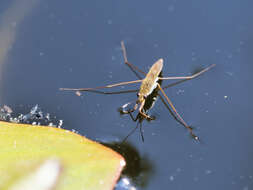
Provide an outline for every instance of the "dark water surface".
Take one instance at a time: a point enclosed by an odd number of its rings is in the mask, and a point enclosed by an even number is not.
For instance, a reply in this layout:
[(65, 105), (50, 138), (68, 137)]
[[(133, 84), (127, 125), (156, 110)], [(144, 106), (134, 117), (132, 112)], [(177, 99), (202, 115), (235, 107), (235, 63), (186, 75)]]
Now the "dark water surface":
[[(45, 111), (64, 121), (63, 128), (73, 129), (90, 138), (108, 142), (122, 140), (136, 124), (127, 116), (120, 116), (116, 109), (125, 103), (136, 99), (136, 94), (104, 95), (85, 93), (81, 98), (72, 93), (59, 91), (59, 87), (93, 87), (123, 81), (136, 80), (136, 76), (124, 65), (120, 45), (121, 40), (125, 40), (129, 61), (146, 71), (158, 58), (164, 58), (164, 68), (163, 72), (165, 76), (177, 76), (187, 75), (202, 67), (217, 64), (214, 68), (198, 78), (168, 89), (165, 91), (187, 123), (195, 127), (195, 131), (202, 139), (204, 143), (196, 143), (189, 136), (188, 132), (172, 118), (160, 100), (156, 104), (150, 113), (156, 116), (156, 120), (149, 123), (143, 122), (145, 143), (141, 141), (139, 132), (127, 139), (141, 161), (145, 161), (148, 166), (139, 176), (146, 176), (144, 185), (137, 186), (138, 189), (211, 190), (215, 189), (248, 190), (253, 188), (253, 117), (253, 106), (252, 102), (253, 90), (253, 31), (252, 12), (253, 2), (249, 0), (242, 1), (230, 0), (196, 1), (192, 0), (144, 1), (118, 1), (114, 0), (100, 1), (82, 1), (16, 0), (0, 2), (0, 20), (1, 104), (9, 105), (15, 112), (28, 112), (36, 103)], [(132, 85), (123, 89), (135, 89), (139, 85)]]

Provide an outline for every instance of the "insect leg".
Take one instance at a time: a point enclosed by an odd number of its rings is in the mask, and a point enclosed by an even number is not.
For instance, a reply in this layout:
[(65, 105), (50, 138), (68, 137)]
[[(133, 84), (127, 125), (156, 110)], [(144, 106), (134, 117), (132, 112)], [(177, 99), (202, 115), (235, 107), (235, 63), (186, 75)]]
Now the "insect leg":
[[(138, 104), (134, 102), (130, 102), (129, 102), (125, 104), (118, 109), (118, 111), (122, 114), (129, 114), (133, 112), (138, 108)], [(129, 108), (129, 105), (132, 105), (134, 103), (134, 107), (130, 108), (132, 107)]]
[(135, 122), (138, 120), (138, 114), (135, 119), (132, 113), (133, 112), (129, 112), (129, 114), (132, 120)]
[(189, 80), (197, 77), (210, 69), (216, 65), (214, 64), (213, 64), (208, 67), (202, 70), (201, 71), (194, 74), (190, 76), (186, 76), (174, 77), (159, 77), (160, 80), (172, 80), (185, 79)]
[[(140, 91), (138, 90), (132, 90), (118, 91), (108, 92), (97, 90), (89, 90), (89, 92), (94, 93), (101, 94), (110, 95), (119, 94), (130, 93), (134, 93)], [(75, 91), (79, 97), (81, 94), (81, 92), (79, 91)]]
[(142, 77), (135, 71), (137, 71), (143, 74), (144, 75), (146, 75), (146, 73), (144, 72), (136, 66), (132, 65), (134, 64), (129, 63), (127, 58), (126, 49), (123, 41), (121, 41), (121, 45), (123, 53), (124, 61), (125, 64), (130, 68), (133, 73), (134, 71), (134, 73), (137, 77), (137, 78), (141, 79)]
[(144, 137), (142, 127), (142, 122), (140, 122), (140, 132), (142, 140), (143, 143), (144, 141)]
[(145, 103), (145, 101), (143, 101), (140, 106), (139, 109), (139, 114), (141, 114), (145, 119), (149, 120), (153, 120), (155, 119), (151, 117), (142, 111)]
[(127, 139), (127, 138), (133, 134), (139, 126), (140, 122), (138, 120), (136, 127), (130, 131), (130, 133), (123, 139), (121, 144), (123, 144)]
[(92, 91), (105, 88), (110, 88), (120, 86), (131, 84), (138, 83), (142, 82), (142, 80), (137, 80), (133, 81), (130, 81), (117, 83), (109, 85), (103, 86), (92, 88), (60, 88), (60, 90), (64, 90), (75, 91)]
[[(121, 114), (129, 114), (131, 118), (135, 123), (140, 117), (139, 113), (137, 114), (135, 118), (134, 117), (132, 113), (138, 108), (138, 104), (134, 102), (133, 102), (129, 102), (125, 104), (118, 109), (118, 110), (120, 113)], [(134, 103), (134, 107), (130, 107), (133, 103)]]
[(174, 82), (162, 87), (164, 89), (165, 89), (175, 86), (191, 79), (184, 79)]
[(169, 111), (170, 113), (177, 122), (184, 126), (184, 123), (183, 123), (179, 120), (175, 114), (171, 109), (162, 96), (163, 95), (158, 94), (158, 95), (162, 101), (163, 103)]
[(184, 126), (184, 127), (188, 129), (192, 137), (196, 140), (200, 139), (192, 132), (192, 128), (186, 124), (186, 123), (177, 111), (171, 101), (168, 97), (164, 91), (161, 87), (159, 83), (158, 85), (157, 85), (160, 90), (166, 99), (168, 103), (171, 107), (173, 111), (174, 111), (176, 115), (182, 123)]

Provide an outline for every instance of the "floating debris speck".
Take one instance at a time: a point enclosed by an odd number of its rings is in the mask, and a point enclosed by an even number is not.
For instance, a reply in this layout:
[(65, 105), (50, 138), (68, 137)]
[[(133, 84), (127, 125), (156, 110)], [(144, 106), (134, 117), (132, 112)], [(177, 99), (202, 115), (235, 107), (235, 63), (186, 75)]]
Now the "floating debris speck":
[[(33, 106), (29, 112), (30, 113), (20, 113), (18, 114), (13, 111), (9, 106), (5, 105), (2, 107), (0, 107), (0, 120), (9, 122), (18, 123), (22, 123), (36, 125), (45, 125), (57, 127), (61, 127), (63, 124), (63, 120), (59, 120), (58, 122), (56, 117), (51, 117), (53, 118), (52, 120), (49, 113), (43, 113), (40, 107), (39, 107), (37, 103), (34, 107)], [(58, 123), (58, 125), (56, 124), (53, 123)]]
[(59, 123), (57, 127), (60, 128), (61, 128), (61, 127), (63, 124), (63, 120), (59, 120)]
[(77, 96), (81, 96), (82, 95), (80, 91), (76, 91), (76, 94)]
[(119, 190), (119, 189), (122, 190), (136, 190), (136, 188), (132, 182), (131, 179), (130, 179), (127, 177), (122, 177), (118, 182), (116, 185), (116, 188), (114, 189)]
[(5, 105), (3, 107), (4, 111), (10, 114), (13, 112), (11, 108), (9, 106)]

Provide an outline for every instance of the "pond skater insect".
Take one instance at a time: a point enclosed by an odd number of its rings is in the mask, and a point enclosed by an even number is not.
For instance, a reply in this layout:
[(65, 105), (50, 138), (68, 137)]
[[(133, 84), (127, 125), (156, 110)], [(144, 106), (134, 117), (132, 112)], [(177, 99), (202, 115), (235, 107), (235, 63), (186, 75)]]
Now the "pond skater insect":
[[(138, 98), (136, 102), (134, 102), (134, 106), (132, 106), (133, 102), (130, 102), (123, 105), (119, 110), (121, 114), (129, 114), (134, 122), (138, 121), (136, 127), (124, 138), (123, 143), (139, 126), (142, 139), (143, 142), (144, 140), (142, 129), (142, 121), (146, 119), (148, 121), (156, 119), (148, 114), (148, 111), (152, 108), (158, 96), (174, 118), (178, 122), (182, 125), (188, 130), (190, 134), (195, 140), (199, 140), (198, 136), (193, 133), (192, 129), (183, 119), (177, 111), (173, 104), (164, 91), (167, 88), (188, 80), (195, 78), (215, 66), (215, 63), (206, 68), (190, 76), (170, 77), (163, 77), (162, 74), (163, 63), (163, 59), (157, 60), (152, 66), (147, 74), (132, 64), (128, 62), (126, 53), (126, 49), (123, 40), (121, 43), (124, 58), (124, 62), (135, 74), (139, 79), (139, 80), (130, 81), (117, 83), (93, 88), (59, 88), (62, 90), (75, 91), (78, 96), (81, 91), (87, 91), (95, 93), (106, 94), (118, 94), (125, 93), (138, 92), (137, 95)], [(139, 90), (130, 90), (111, 92), (100, 91), (100, 89), (109, 88), (131, 84), (135, 83), (141, 83)], [(180, 80), (164, 87), (161, 86), (163, 80)], [(138, 112), (136, 117), (133, 116), (132, 113), (137, 110), (138, 108)], [(140, 73), (146, 76), (143, 78), (138, 74)], [(165, 102), (164, 97), (166, 100)]]

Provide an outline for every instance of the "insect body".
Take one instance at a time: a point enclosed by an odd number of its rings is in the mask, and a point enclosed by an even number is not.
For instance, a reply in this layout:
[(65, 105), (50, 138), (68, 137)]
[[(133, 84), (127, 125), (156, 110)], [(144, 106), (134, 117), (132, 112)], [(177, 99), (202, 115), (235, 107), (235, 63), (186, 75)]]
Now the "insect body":
[[(143, 110), (145, 111), (145, 113), (153, 107), (157, 98), (159, 90), (158, 86), (157, 88), (158, 83), (161, 87), (162, 81), (163, 80), (158, 79), (158, 77), (162, 77), (162, 71), (160, 71), (160, 72), (157, 78), (156, 78), (154, 83), (152, 87), (151, 85), (151, 89), (150, 92), (147, 93), (145, 97), (144, 95), (145, 104), (144, 102)], [(139, 89), (141, 89), (139, 93), (136, 95), (140, 97), (140, 95), (139, 95), (142, 89), (142, 88)], [(144, 86), (143, 83), (142, 83), (141, 87)], [(146, 87), (142, 87), (144, 88)]]
[[(116, 94), (134, 92), (138, 92), (137, 94), (138, 98), (133, 108), (127, 108), (133, 103), (124, 104), (120, 109), (121, 114), (129, 114), (134, 121), (138, 121), (137, 125), (125, 139), (131, 134), (140, 126), (141, 135), (144, 142), (141, 126), (143, 120), (145, 119), (149, 121), (155, 119), (147, 114), (148, 110), (151, 109), (155, 102), (158, 95), (166, 107), (174, 118), (178, 122), (188, 129), (191, 135), (195, 140), (199, 139), (192, 131), (192, 129), (183, 119), (177, 111), (173, 104), (164, 91), (165, 89), (178, 83), (184, 82), (184, 81), (192, 79), (202, 74), (207, 71), (211, 68), (215, 66), (215, 64), (212, 65), (191, 76), (173, 77), (163, 77), (162, 74), (163, 63), (163, 59), (160, 59), (154, 63), (147, 74), (141, 70), (137, 67), (128, 62), (126, 54), (126, 50), (123, 42), (121, 42), (125, 64), (135, 73), (139, 80), (123, 82), (118, 83), (109, 85), (92, 88), (62, 88), (59, 90), (69, 90), (78, 92), (83, 91), (87, 91), (96, 93), (107, 94)], [(142, 83), (139, 90), (132, 90), (113, 92), (108, 92), (100, 91), (100, 89), (109, 88), (130, 84), (134, 83)], [(180, 80), (173, 84), (163, 87), (162, 86), (162, 80)], [(138, 113), (136, 118), (133, 117), (132, 112), (138, 109)], [(146, 76), (142, 79), (136, 71)], [(166, 100), (165, 102), (164, 97)]]
[(143, 80), (141, 86), (140, 85), (140, 90), (138, 94), (138, 101), (142, 106), (139, 108), (143, 108), (144, 104), (145, 104), (145, 100), (149, 94), (150, 95), (153, 91), (153, 90), (157, 88), (158, 83), (157, 83), (159, 79), (158, 77), (160, 74), (162, 70), (163, 64), (163, 59), (159, 59), (156, 63), (153, 64), (146, 76)]
[(138, 98), (141, 103), (145, 97), (152, 93), (155, 88), (156, 88), (158, 83), (156, 82), (159, 80), (158, 76), (159, 76), (162, 70), (163, 64), (163, 59), (159, 59), (156, 63), (153, 64), (146, 76), (143, 80), (141, 85), (140, 88), (139, 94), (139, 98)]
[[(140, 128), (140, 132), (142, 139), (143, 142), (144, 140), (142, 128), (142, 123), (145, 118), (148, 121), (156, 119), (154, 118), (156, 117), (147, 115), (148, 111), (153, 107), (157, 99), (158, 94), (159, 90), (157, 86), (157, 82), (160, 86), (162, 84), (162, 80), (158, 79), (157, 81), (157, 77), (151, 77), (155, 79), (153, 82), (153, 85), (149, 85), (152, 83), (148, 77), (150, 75), (148, 74), (147, 73), (146, 80), (144, 79), (142, 83), (139, 91), (137, 94), (138, 98), (136, 102), (135, 107), (133, 108), (128, 109), (129, 106), (131, 106), (132, 102), (125, 104), (121, 107), (119, 108), (119, 112), (122, 114), (128, 114), (131, 116), (132, 120), (136, 122), (137, 120), (137, 124), (135, 128), (126, 136), (122, 142), (124, 142), (138, 127)], [(131, 113), (136, 110), (138, 105), (141, 101), (143, 106), (140, 106), (139, 111), (135, 119)], [(161, 70), (158, 76), (162, 78), (162, 72)], [(161, 64), (162, 60), (161, 58), (160, 62)], [(155, 71), (152, 68), (150, 70)], [(157, 75), (157, 72), (154, 74)]]

